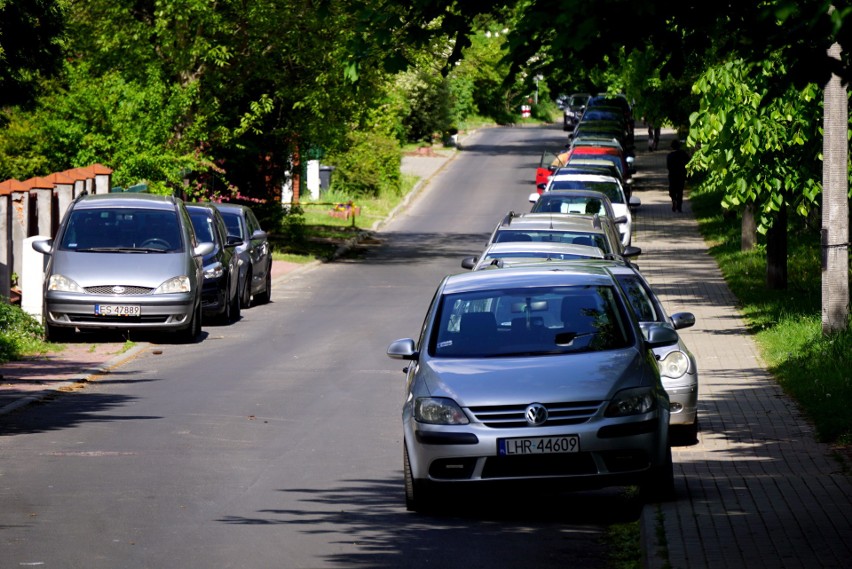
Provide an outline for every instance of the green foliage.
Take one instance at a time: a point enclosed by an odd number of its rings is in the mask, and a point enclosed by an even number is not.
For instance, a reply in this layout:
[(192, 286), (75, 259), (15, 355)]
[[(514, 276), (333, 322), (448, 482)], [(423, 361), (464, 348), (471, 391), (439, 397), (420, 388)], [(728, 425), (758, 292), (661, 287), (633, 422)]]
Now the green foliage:
[(770, 96), (770, 91), (785, 73), (785, 67), (774, 59), (753, 65), (739, 60), (708, 68), (692, 88), (700, 98), (699, 110), (691, 114), (688, 144), (696, 149), (690, 165), (691, 171), (702, 175), (701, 185), (709, 191), (722, 188), (726, 191), (721, 206), (735, 210), (748, 203), (755, 204), (759, 213), (758, 230), (763, 234), (770, 228), (778, 211), (789, 204), (800, 214), (806, 216), (814, 205), (821, 190), (821, 134), (819, 129), (821, 110), (818, 87), (811, 84), (799, 89), (790, 87), (777, 97)]
[(378, 133), (356, 131), (349, 134), (346, 139), (348, 146), (345, 150), (329, 155), (326, 161), (335, 167), (332, 184), (336, 191), (343, 192), (355, 197), (364, 196), (376, 197), (385, 193), (398, 193), (400, 186), (400, 173), (401, 155), (400, 148), (396, 140)]
[(15, 104), (29, 103), (37, 91), (39, 81), (44, 77), (49, 76), (58, 70), (61, 61), (62, 39), (64, 20), (64, 3), (56, 0), (0, 0), (0, 108)]
[(9, 304), (8, 299), (0, 297), (0, 363), (20, 359), (22, 356), (46, 352), (47, 346), (43, 339), (44, 331), (41, 325), (37, 320), (17, 306)]

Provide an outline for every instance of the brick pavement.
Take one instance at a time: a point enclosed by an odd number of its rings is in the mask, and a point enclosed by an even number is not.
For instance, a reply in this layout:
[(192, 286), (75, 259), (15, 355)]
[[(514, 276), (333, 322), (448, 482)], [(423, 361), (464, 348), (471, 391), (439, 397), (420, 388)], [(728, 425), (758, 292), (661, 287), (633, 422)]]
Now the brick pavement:
[(682, 214), (672, 212), (666, 186), (665, 157), (674, 133), (665, 131), (658, 151), (650, 154), (640, 149), (635, 193), (642, 201), (634, 231), (634, 244), (644, 249), (638, 263), (670, 313), (689, 310), (696, 315), (696, 327), (680, 332), (698, 360), (700, 441), (693, 445), (673, 448), (678, 497), (675, 502), (645, 506), (642, 517), (646, 567), (653, 568), (691, 569), (708, 568), (807, 568), (852, 567), (852, 483), (828, 446), (816, 442), (812, 428), (766, 370), (736, 308), (736, 303), (699, 233), (687, 200)]

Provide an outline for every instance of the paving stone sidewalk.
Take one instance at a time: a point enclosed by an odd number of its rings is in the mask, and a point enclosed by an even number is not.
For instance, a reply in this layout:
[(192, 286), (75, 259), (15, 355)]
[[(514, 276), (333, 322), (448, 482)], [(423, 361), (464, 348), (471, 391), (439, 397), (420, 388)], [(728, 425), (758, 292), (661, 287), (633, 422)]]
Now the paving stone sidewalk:
[(691, 569), (756, 568), (838, 568), (852, 566), (852, 481), (828, 446), (816, 442), (812, 428), (766, 370), (738, 312), (737, 304), (697, 229), (688, 200), (684, 204), (684, 213), (673, 213), (667, 193), (665, 158), (675, 133), (665, 131), (658, 151), (649, 154), (640, 147), (635, 193), (642, 201), (634, 232), (634, 244), (644, 249), (638, 263), (670, 313), (689, 310), (696, 315), (696, 327), (681, 332), (699, 362), (699, 443), (673, 448), (678, 498), (675, 502), (645, 507), (642, 520), (646, 567), (653, 568)]

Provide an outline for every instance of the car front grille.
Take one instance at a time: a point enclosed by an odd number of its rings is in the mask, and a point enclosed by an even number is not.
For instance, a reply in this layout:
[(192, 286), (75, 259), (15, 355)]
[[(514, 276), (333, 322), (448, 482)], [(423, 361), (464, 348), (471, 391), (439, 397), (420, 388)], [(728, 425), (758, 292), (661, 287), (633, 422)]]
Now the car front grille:
[(101, 285), (85, 288), (86, 292), (90, 294), (123, 296), (132, 295), (143, 295), (150, 294), (154, 289), (149, 287), (129, 286), (122, 286), (120, 292), (116, 292), (115, 287), (117, 285)]
[[(581, 401), (576, 402), (544, 403), (548, 413), (548, 420), (541, 426), (553, 426), (582, 424), (586, 422), (597, 413), (603, 401)], [(519, 405), (489, 406), (470, 407), (469, 410), (473, 413), (477, 420), (488, 427), (501, 429), (525, 427), (529, 426), (525, 418), (526, 404)]]

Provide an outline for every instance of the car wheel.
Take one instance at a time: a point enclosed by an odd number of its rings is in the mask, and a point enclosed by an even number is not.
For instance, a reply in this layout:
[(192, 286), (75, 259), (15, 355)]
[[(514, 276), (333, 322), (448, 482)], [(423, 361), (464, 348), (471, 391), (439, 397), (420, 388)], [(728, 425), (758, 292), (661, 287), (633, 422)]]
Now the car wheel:
[(45, 327), (45, 340), (51, 342), (66, 342), (72, 339), (75, 332), (75, 328), (66, 327), (62, 327), (46, 324)]
[(415, 481), (412, 474), (407, 447), (403, 442), (404, 450), (403, 464), (405, 488), (405, 502), (407, 510), (422, 513), (429, 511), (434, 505), (430, 499), (430, 491), (427, 481)]
[(233, 299), (231, 302), (232, 305), (230, 311), (230, 322), (235, 322), (239, 320), (241, 316), (242, 296), (240, 290), (236, 290)]
[(176, 333), (178, 342), (186, 344), (190, 343), (194, 343), (197, 339), (201, 331), (201, 319), (202, 317), (200, 304), (194, 312), (189, 324), (184, 328)]
[(255, 300), (257, 304), (265, 304), (271, 301), (271, 296), (272, 278), (271, 271), (271, 263), (268, 269), (265, 282), (265, 288), (263, 292), (255, 296)]
[(222, 312), (217, 315), (215, 319), (217, 324), (229, 324), (232, 320), (231, 312), (233, 304), (231, 300), (228, 295), (230, 290), (230, 281), (226, 285), (225, 291), (224, 306)]
[(252, 296), (251, 298), (251, 291), (252, 275), (251, 271), (248, 271), (244, 280), (242, 289), (240, 292), (241, 304), (242, 308), (249, 308), (251, 305)]
[(690, 425), (679, 425), (671, 426), (670, 430), (678, 442), (683, 445), (692, 445), (697, 443), (698, 438), (699, 425), (697, 417)]
[(675, 500), (675, 492), (673, 464), (671, 447), (667, 445), (666, 454), (665, 458), (662, 464), (650, 471), (641, 485), (640, 490), (642, 497), (645, 502), (665, 502)]

